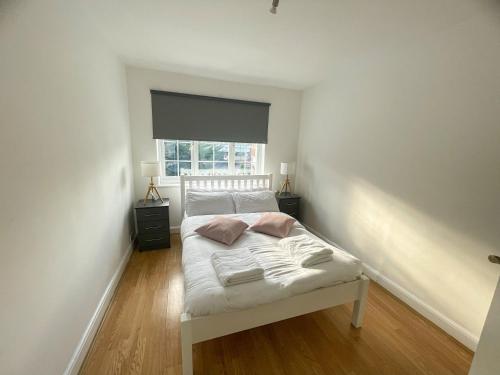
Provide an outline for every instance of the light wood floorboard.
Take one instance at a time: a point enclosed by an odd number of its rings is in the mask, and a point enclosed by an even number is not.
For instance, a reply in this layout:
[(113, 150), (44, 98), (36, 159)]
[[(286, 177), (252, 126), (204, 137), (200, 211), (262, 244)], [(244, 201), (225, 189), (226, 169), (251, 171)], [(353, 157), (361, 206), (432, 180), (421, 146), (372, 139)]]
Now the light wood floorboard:
[[(378, 285), (372, 281), (363, 329), (355, 329), (350, 325), (352, 304), (337, 307), (234, 334), (194, 345), (194, 374), (221, 374), (298, 375), (308, 374), (327, 375), (400, 375), (409, 374), (466, 375), (473, 357), (470, 351)], [(181, 247), (179, 237), (173, 236), (172, 249), (139, 253), (134, 252), (120, 282), (115, 295), (81, 369), (81, 375), (114, 374), (158, 374), (181, 375), (180, 334), (179, 317), (182, 309), (183, 279), (181, 268)]]

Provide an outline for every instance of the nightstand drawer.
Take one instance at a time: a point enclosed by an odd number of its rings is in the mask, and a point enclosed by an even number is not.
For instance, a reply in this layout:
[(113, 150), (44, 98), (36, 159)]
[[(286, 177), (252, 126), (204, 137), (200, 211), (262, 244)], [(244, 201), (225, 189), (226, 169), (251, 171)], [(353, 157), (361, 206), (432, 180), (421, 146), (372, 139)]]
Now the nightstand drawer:
[(161, 220), (168, 219), (168, 209), (163, 208), (161, 207), (157, 207), (159, 208), (153, 207), (155, 208), (145, 208), (137, 209), (137, 220), (138, 222), (142, 221), (146, 221)]
[(141, 250), (148, 249), (166, 248), (170, 247), (170, 234), (168, 231), (164, 232), (157, 232), (145, 234), (140, 234), (138, 237), (139, 243), (139, 247)]
[(299, 203), (299, 199), (284, 199), (279, 202), (280, 207), (297, 207)]
[(144, 234), (152, 233), (153, 232), (167, 232), (170, 230), (169, 225), (169, 221), (164, 219), (163, 220), (157, 221), (138, 221), (138, 229), (139, 233)]
[(300, 214), (300, 196), (293, 194), (276, 194), (276, 197), (280, 211), (289, 215), (297, 219), (298, 221)]
[(285, 212), (286, 213), (291, 214), (291, 212), (295, 212), (298, 211), (299, 203), (299, 199), (284, 199), (279, 201), (279, 208), (281, 212)]
[(280, 212), (285, 213), (291, 216), (296, 218), (297, 216), (298, 218), (298, 210), (286, 209), (282, 209), (284, 210), (280, 210)]

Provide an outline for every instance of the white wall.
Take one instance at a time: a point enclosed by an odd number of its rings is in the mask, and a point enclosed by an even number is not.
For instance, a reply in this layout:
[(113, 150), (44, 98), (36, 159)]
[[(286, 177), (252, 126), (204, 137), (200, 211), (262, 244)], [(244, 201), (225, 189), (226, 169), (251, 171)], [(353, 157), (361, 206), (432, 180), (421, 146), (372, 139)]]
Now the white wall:
[(304, 220), (310, 226), (352, 252), (375, 269), (449, 320), (449, 327), (458, 324), (451, 332), (471, 346), (480, 333), (500, 270), (487, 262), (487, 254), (500, 252), (500, 30), (498, 6), (491, 2), (470, 2), (460, 23), (399, 49), (367, 57), (333, 72), (330, 79), (304, 93), (299, 140), (298, 191), (303, 194)]
[(64, 372), (93, 313), (110, 279), (129, 246), (129, 225), (132, 199), (131, 155), (124, 68), (106, 46), (102, 46), (91, 30), (82, 25), (81, 12), (66, 1), (34, 1), (4, 2), (0, 8), (0, 195), (2, 199), (0, 205), (0, 374), (60, 374)]
[[(152, 123), (150, 89), (154, 89), (187, 93), (267, 102), (271, 103), (269, 122), (268, 144), (265, 148), (265, 173), (273, 173), (275, 189), (281, 178), (279, 171), (279, 163), (283, 161), (295, 161), (296, 157), (298, 130), (300, 114), (301, 92), (292, 90), (211, 79), (129, 66), (127, 70), (127, 80), (130, 120), (132, 140), (135, 195), (136, 199), (142, 199), (146, 191), (147, 181), (140, 173), (140, 160), (156, 160), (156, 141), (152, 139)], [(181, 224), (179, 187), (164, 187), (159, 189), (162, 195), (170, 198), (171, 207), (170, 218), (172, 227)]]

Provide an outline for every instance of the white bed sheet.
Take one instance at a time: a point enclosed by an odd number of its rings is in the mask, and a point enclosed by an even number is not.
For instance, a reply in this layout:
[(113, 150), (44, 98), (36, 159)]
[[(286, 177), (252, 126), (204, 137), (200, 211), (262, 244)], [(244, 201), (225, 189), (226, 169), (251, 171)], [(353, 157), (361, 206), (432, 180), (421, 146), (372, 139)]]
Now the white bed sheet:
[[(355, 257), (340, 249), (335, 249), (333, 261), (323, 263), (310, 268), (303, 268), (299, 266), (282, 250), (276, 244), (279, 239), (275, 237), (247, 230), (230, 246), (225, 245), (198, 235), (194, 230), (213, 219), (215, 215), (185, 217), (181, 226), (181, 236), (183, 244), (182, 262), (185, 288), (184, 310), (194, 316), (199, 316), (246, 309), (316, 289), (354, 280), (360, 277), (362, 270), (361, 262)], [(211, 263), (210, 256), (215, 250), (249, 247), (265, 270), (265, 279), (224, 288), (219, 281)], [(250, 225), (261, 217), (264, 213), (239, 214), (225, 215), (243, 220)], [(296, 222), (289, 235), (293, 236), (307, 233), (316, 239), (321, 240), (305, 229), (300, 223)]]

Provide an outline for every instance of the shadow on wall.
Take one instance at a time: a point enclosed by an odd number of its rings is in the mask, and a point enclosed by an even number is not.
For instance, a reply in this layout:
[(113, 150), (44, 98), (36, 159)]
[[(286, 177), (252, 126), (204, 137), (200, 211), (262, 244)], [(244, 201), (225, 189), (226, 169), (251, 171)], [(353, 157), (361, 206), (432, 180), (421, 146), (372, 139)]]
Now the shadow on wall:
[[(125, 220), (128, 221), (124, 224), (127, 229), (128, 227), (129, 237), (130, 242), (135, 238), (136, 232), (135, 219), (134, 204), (133, 199), (129, 206), (128, 214)], [(120, 176), (120, 187), (122, 191), (126, 190), (129, 183), (133, 188), (132, 178), (127, 168), (123, 167), (122, 166)]]

